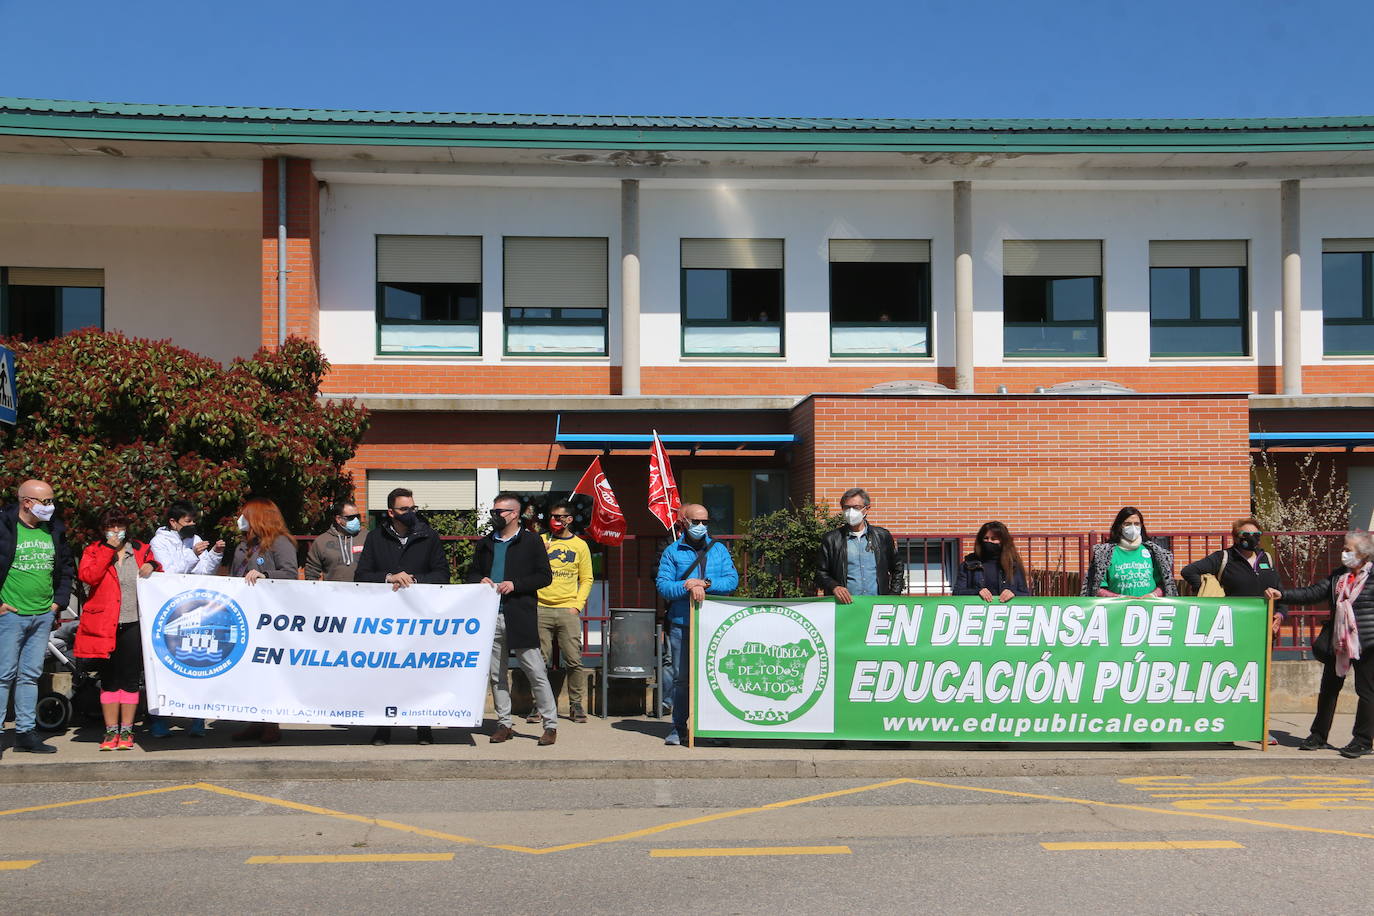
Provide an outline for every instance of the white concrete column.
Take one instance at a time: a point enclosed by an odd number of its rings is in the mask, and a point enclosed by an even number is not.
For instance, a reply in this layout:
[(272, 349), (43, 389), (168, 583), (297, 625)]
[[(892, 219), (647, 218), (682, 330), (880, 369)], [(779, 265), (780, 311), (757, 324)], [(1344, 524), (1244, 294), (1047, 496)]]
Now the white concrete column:
[(639, 215), (639, 181), (635, 179), (623, 179), (621, 186), (621, 395), (637, 396), (641, 393), (640, 378), (640, 295), (641, 291)]
[(479, 510), (490, 508), (494, 499), (500, 490), (499, 483), (499, 469), (494, 467), (476, 469), (476, 502)]
[(1301, 296), (1300, 214), (1301, 207), (1300, 182), (1296, 180), (1284, 180), (1280, 184), (1282, 264), (1282, 394), (1295, 395), (1302, 393)]
[(956, 389), (962, 392), (975, 391), (973, 320), (972, 190), (970, 181), (954, 181), (953, 186), (953, 217), (955, 300), (954, 336), (955, 340), (955, 375)]

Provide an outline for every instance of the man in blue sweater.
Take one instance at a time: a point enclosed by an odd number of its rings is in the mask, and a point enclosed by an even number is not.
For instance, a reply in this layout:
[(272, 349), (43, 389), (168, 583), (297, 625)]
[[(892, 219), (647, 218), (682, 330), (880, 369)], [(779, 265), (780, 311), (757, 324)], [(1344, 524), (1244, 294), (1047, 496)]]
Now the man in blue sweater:
[(656, 582), (659, 594), (668, 602), (667, 619), (673, 664), (673, 730), (664, 741), (667, 746), (687, 745), (691, 670), (690, 635), (690, 610), (692, 605), (699, 605), (707, 594), (724, 596), (732, 594), (738, 585), (738, 575), (730, 552), (724, 544), (711, 538), (708, 533), (709, 513), (703, 505), (686, 503), (680, 511), (685, 534), (665, 549), (660, 561)]

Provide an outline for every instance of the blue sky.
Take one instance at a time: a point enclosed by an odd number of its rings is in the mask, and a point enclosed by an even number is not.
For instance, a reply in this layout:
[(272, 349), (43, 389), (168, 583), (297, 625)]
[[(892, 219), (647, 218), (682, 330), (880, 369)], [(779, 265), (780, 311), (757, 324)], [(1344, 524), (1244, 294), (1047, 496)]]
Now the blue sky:
[(0, 24), (7, 39), (0, 60), (0, 94), (27, 97), (223, 105), (499, 112), (928, 117), (1172, 117), (1374, 115), (1369, 43), (1374, 30), (1374, 2), (1367, 0), (1132, 2), (1064, 0), (1018, 3), (939, 0), (820, 2), (813, 0), (698, 0), (682, 3), (400, 1), (389, 3), (234, 0), (227, 3), (0, 0)]

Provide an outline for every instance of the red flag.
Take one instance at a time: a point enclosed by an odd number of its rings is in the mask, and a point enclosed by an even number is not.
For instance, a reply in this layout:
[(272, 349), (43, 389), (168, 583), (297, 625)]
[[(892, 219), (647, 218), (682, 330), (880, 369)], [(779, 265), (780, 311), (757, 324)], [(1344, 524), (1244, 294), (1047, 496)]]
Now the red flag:
[(620, 545), (625, 537), (626, 524), (621, 510), (603, 471), (598, 457), (594, 459), (575, 488), (574, 493), (591, 496), (593, 500), (592, 518), (587, 532), (595, 541), (610, 545)]
[(678, 518), (681, 507), (681, 500), (666, 453), (655, 429), (649, 464), (649, 510), (671, 533)]

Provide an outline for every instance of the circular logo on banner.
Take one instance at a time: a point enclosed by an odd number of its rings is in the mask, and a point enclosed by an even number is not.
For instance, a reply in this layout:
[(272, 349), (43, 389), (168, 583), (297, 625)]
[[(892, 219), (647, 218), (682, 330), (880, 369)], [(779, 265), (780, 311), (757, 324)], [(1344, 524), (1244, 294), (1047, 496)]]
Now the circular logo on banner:
[(220, 675), (231, 669), (244, 655), (247, 647), (248, 623), (246, 616), (237, 603), (225, 594), (207, 589), (197, 589), (179, 594), (170, 599), (159, 609), (152, 622), (151, 641), (155, 654), (165, 667), (187, 678), (208, 678)]
[(831, 669), (825, 637), (804, 614), (788, 606), (758, 605), (738, 610), (719, 626), (705, 650), (708, 687), (724, 709), (740, 720), (754, 725), (782, 725), (798, 719), (812, 708), (825, 691)]

